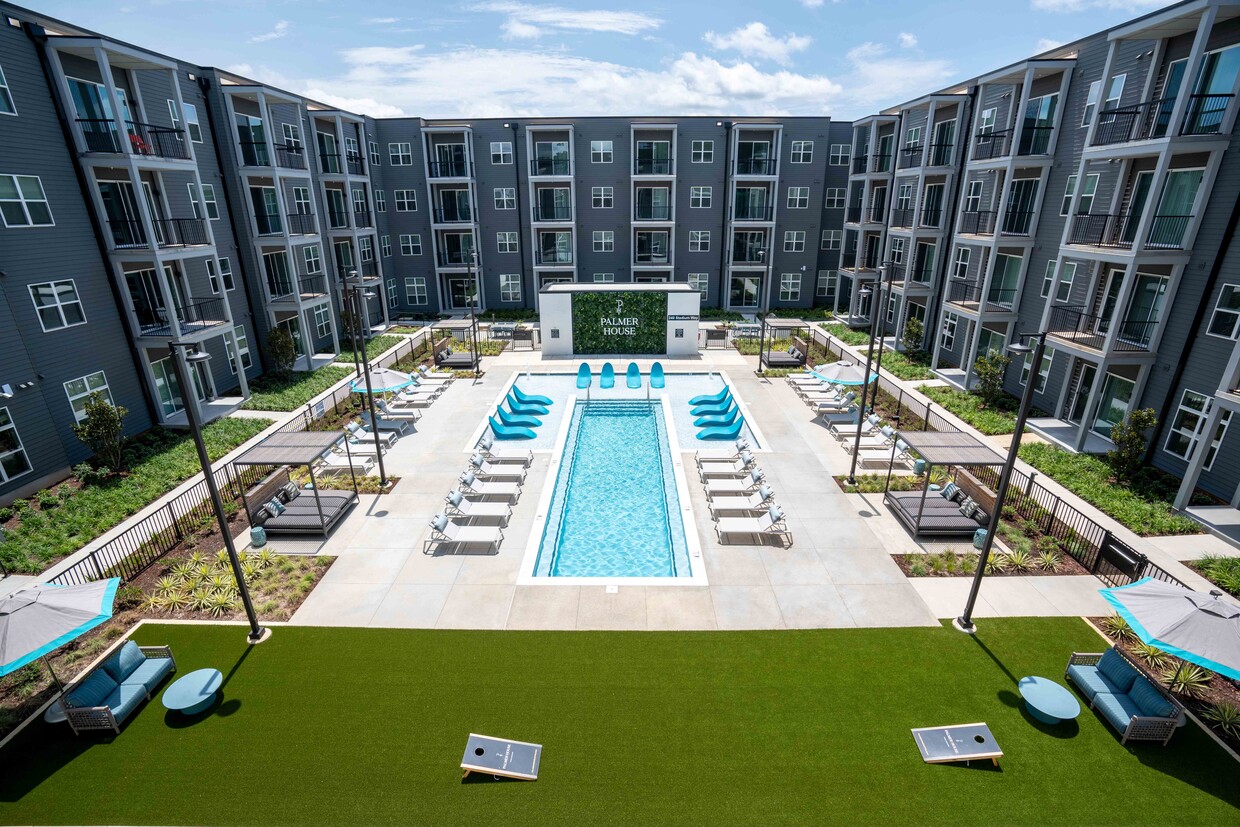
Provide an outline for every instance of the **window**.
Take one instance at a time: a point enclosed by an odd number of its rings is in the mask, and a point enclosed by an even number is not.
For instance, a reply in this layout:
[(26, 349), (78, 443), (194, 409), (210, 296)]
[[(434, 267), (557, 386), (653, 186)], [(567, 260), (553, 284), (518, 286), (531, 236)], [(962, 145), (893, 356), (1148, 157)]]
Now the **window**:
[[(235, 283), (229, 259), (221, 256), (218, 260), (219, 266), (219, 273), (218, 278), (215, 269), (215, 261), (209, 258), (206, 261), (208, 277), (213, 292), (218, 294), (221, 283), (225, 291), (231, 291), (235, 289)], [(313, 247), (316, 257), (318, 252), (317, 247)]]
[(1056, 266), (1056, 259), (1049, 259), (1046, 268), (1044, 275), (1044, 280), (1040, 292), (1041, 297), (1045, 298), (1049, 296), (1054, 283)]
[(197, 185), (193, 182), (187, 182), (187, 188), (193, 215), (195, 219), (202, 219), (202, 213), (200, 200), (197, 191)]
[(103, 370), (64, 383), (64, 387), (76, 421), (81, 423), (86, 417), (86, 405), (92, 393), (99, 393), (109, 405), (115, 405)]
[(798, 164), (805, 164), (812, 163), (814, 141), (792, 141), (791, 146), (791, 163)]
[(956, 258), (953, 263), (953, 269), (952, 274), (955, 279), (967, 279), (971, 258), (971, 249), (967, 247), (962, 246), (957, 248)]
[(816, 294), (819, 298), (832, 296), (836, 293), (838, 280), (838, 271), (834, 270), (819, 270), (816, 287)]
[(712, 163), (714, 150), (713, 145), (713, 140), (693, 140), (691, 143), (691, 163)]
[(290, 150), (300, 151), (302, 145), (299, 127), (297, 124), (287, 123), (282, 123), (282, 131), (285, 147)]
[(691, 230), (689, 233), (689, 252), (708, 252), (710, 248), (710, 231), (696, 230)]
[(842, 242), (842, 230), (827, 229), (822, 231), (820, 250), (840, 250)]
[(885, 319), (887, 324), (895, 324), (896, 316), (898, 305), (898, 299), (895, 295), (889, 297), (886, 308)]
[(997, 108), (992, 107), (982, 111), (979, 123), (979, 134), (990, 134), (993, 130), (996, 123), (997, 115)]
[(964, 207), (964, 212), (976, 212), (980, 210), (983, 187), (983, 182), (980, 180), (972, 180), (969, 184)]
[(177, 102), (173, 99), (167, 99), (167, 104), (171, 122), (174, 129), (179, 129), (181, 119)]
[(323, 338), (331, 335), (331, 315), (329, 305), (319, 305), (314, 308), (313, 313), (313, 317), (316, 333), (319, 338)]
[[(244, 326), (236, 326), (231, 334), (226, 333), (224, 338), (230, 369), (233, 374), (237, 374), (235, 353), (239, 354), (243, 368), (247, 369), (252, 366), (252, 358), (246, 332)], [(326, 305), (320, 309), (327, 310)]]
[(704, 297), (708, 295), (709, 273), (688, 273), (688, 284), (695, 289)]
[(1207, 330), (1210, 335), (1234, 339), (1240, 334), (1240, 285), (1223, 285)]
[(1081, 126), (1087, 127), (1091, 120), (1099, 98), (1101, 87), (1101, 80), (1091, 82), (1088, 89), (1086, 105), (1085, 106)]
[(49, 332), (86, 323), (83, 307), (76, 290), (75, 281), (66, 280), (28, 285), (29, 289), (44, 332)]
[(595, 283), (614, 283), (614, 273), (594, 273), (592, 277)]
[(1092, 207), (1099, 181), (1100, 174), (1094, 173), (1086, 176), (1085, 183), (1078, 200), (1078, 214), (1088, 214), (1092, 212)]
[(708, 186), (692, 186), (690, 193), (690, 208), (710, 208), (712, 199), (712, 187)]
[(905, 139), (905, 148), (908, 149), (920, 148), (921, 144), (921, 138), (922, 130), (920, 126), (915, 126), (906, 130)]
[(307, 215), (311, 214), (312, 210), (310, 196), (310, 191), (308, 187), (293, 187), (292, 190), (295, 209), (296, 214)]
[(901, 184), (897, 192), (896, 209), (906, 210), (910, 209), (913, 190), (913, 184)]
[(424, 305), (428, 303), (427, 296), (426, 280), (425, 277), (407, 277), (405, 280), (406, 299), (408, 304), (415, 305)]
[(591, 163), (613, 163), (613, 141), (609, 140), (601, 140), (599, 141), (591, 141)]
[(892, 237), (890, 247), (890, 258), (891, 262), (898, 265), (903, 263), (906, 249), (906, 239)]
[(825, 190), (824, 205), (824, 209), (841, 209), (845, 207), (846, 201), (846, 190), (843, 188), (829, 188)]
[(386, 296), (389, 309), (393, 309), (397, 307), (399, 303), (399, 299), (397, 291), (397, 283), (395, 279), (387, 279), (385, 283), (386, 291)]
[(0, 67), (0, 114), (16, 115), (17, 113), (12, 95), (3, 71), (3, 67)]
[(1059, 302), (1065, 302), (1069, 300), (1075, 275), (1077, 268), (1077, 263), (1073, 262), (1065, 262), (1061, 269), (1059, 282), (1056, 291), (1055, 300)]
[(614, 204), (614, 188), (611, 186), (600, 186), (598, 187), (592, 187), (592, 208), (612, 208)]
[(512, 142), (490, 142), (491, 163), (494, 165), (505, 165), (513, 163), (513, 147)]
[(400, 247), (402, 256), (413, 256), (422, 254), (422, 248), (420, 234), (400, 234), (399, 239)]
[(796, 301), (800, 299), (801, 279), (801, 273), (780, 273), (780, 282), (779, 297), (780, 301)]
[(346, 159), (353, 162), (357, 162), (361, 159), (357, 138), (347, 135), (344, 139), (346, 154)]
[(376, 208), (376, 212), (386, 213), (386, 198), (385, 191), (381, 190), (374, 190), (374, 196)]
[(407, 142), (388, 143), (388, 148), (390, 164), (394, 166), (413, 165), (411, 143)]
[(614, 251), (614, 231), (608, 230), (602, 231), (593, 231), (593, 252), (610, 252)]
[(417, 210), (417, 205), (416, 190), (408, 189), (394, 190), (396, 212), (411, 212)]
[(520, 274), (500, 274), (499, 278), (500, 282), (500, 300), (504, 302), (520, 302), (522, 299), (522, 291), (521, 278)]
[(829, 159), (829, 165), (836, 166), (844, 166), (848, 165), (851, 155), (851, 148), (849, 144), (832, 144), (830, 148)]
[(307, 274), (317, 274), (322, 272), (322, 263), (320, 251), (318, 245), (309, 245), (303, 248), (303, 257), (305, 262)]
[(802, 230), (797, 230), (793, 231), (785, 231), (783, 243), (783, 252), (803, 252), (805, 248), (805, 240), (806, 232)]
[(1060, 216), (1068, 216), (1070, 211), (1072, 199), (1075, 193), (1077, 181), (1077, 175), (1073, 174), (1068, 176), (1062, 201), (1061, 203)]
[(956, 334), (957, 322), (958, 320), (956, 316), (949, 314), (944, 314), (943, 322), (940, 333), (940, 348), (950, 351), (954, 349), (954, 338)]
[[(216, 196), (214, 185), (205, 183), (201, 185), (202, 187), (203, 203), (208, 218), (212, 220), (217, 220), (221, 217)], [(188, 184), (191, 202), (193, 207), (194, 214), (196, 218), (201, 218), (199, 211), (198, 199), (196, 197), (195, 186), (192, 182)]]
[(392, 253), (392, 248), (390, 239), (390, 235), (382, 235), (380, 239), (381, 255), (384, 257), (391, 257)]
[(54, 226), (54, 221), (39, 177), (22, 175), (0, 175), (0, 214), (3, 218), (6, 227), (37, 226)]
[(378, 143), (374, 141), (368, 141), (369, 159), (372, 166), (381, 166), (381, 158)]
[(370, 262), (374, 260), (374, 251), (373, 238), (369, 236), (361, 236), (359, 240), (360, 262)]
[[(1184, 389), (1177, 410), (1173, 418), (1164, 447), (1166, 452), (1184, 459), (1190, 459), (1206, 423), (1213, 401), (1210, 396), (1190, 389)], [(1226, 428), (1227, 418), (1220, 419), (1218, 431), (1206, 459), (1206, 470), (1212, 462), (1218, 445)], [(1228, 412), (1223, 412), (1226, 418)]]
[(518, 242), (518, 232), (501, 231), (497, 233), (497, 245), (499, 253), (516, 253), (519, 251)]
[[(1103, 103), (1103, 112), (1113, 110), (1119, 106), (1123, 92), (1126, 78), (1126, 74), (1118, 74), (1111, 79), (1106, 96)], [(1115, 115), (1111, 115), (1106, 119), (1113, 119)]]
[(507, 210), (516, 209), (516, 188), (495, 188), (493, 193), (495, 209), (500, 210)]
[(0, 408), (0, 483), (5, 483), (32, 470), (32, 467), (23, 448), (20, 437), (7, 408)]
[[(1054, 349), (1048, 347), (1044, 349), (1043, 357), (1040, 363), (1035, 391), (1040, 394), (1045, 391), (1049, 377), (1052, 363), (1055, 353)], [(1025, 356), (1021, 370), (1020, 381), (1021, 386), (1028, 384), (1031, 368), (1032, 352)]]
[(809, 187), (788, 187), (787, 192), (787, 207), (790, 209), (807, 209), (809, 204)]

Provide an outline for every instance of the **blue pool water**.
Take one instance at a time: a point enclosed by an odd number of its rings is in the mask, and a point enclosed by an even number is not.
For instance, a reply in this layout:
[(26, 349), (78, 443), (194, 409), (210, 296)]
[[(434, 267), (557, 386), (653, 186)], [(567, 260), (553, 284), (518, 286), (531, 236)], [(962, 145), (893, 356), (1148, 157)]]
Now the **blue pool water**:
[(688, 577), (691, 573), (662, 404), (642, 401), (581, 401), (575, 405), (534, 572), (538, 577)]

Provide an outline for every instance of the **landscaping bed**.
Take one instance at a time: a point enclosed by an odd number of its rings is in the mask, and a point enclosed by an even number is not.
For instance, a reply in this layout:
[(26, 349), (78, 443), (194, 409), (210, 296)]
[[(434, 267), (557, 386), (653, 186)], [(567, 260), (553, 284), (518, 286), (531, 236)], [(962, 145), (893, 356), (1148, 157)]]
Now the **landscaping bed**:
[[(388, 350), (406, 341), (406, 337), (393, 335), (378, 335), (367, 341), (365, 347), (366, 359), (372, 361)], [(355, 352), (351, 347), (344, 347), (336, 358), (336, 362), (343, 364), (354, 362)]]
[[(358, 475), (356, 477), (358, 494), (389, 494), (402, 477), (390, 475), (386, 476), (388, 484), (386, 488), (380, 488), (380, 478), (376, 475)], [(353, 478), (346, 473), (340, 473), (327, 476), (316, 476), (316, 482), (320, 490), (354, 491)], [(289, 468), (289, 479), (302, 487), (310, 482), (308, 471), (303, 467), (297, 468)], [(312, 492), (306, 491), (305, 496), (312, 496)]]
[[(1021, 553), (1015, 548), (1005, 549), (995, 547), (987, 561), (986, 576), (1072, 576), (1089, 575), (1088, 571), (1069, 555), (1048, 553), (1031, 557)], [(971, 548), (961, 554), (950, 548), (935, 552), (890, 555), (907, 577), (971, 577), (975, 575), (979, 554)]]
[[(33, 574), (41, 572), (123, 521), (201, 470), (191, 436), (157, 427), (132, 440), (126, 450), (128, 470), (98, 482), (82, 480), (91, 473), (85, 464), (76, 467), (74, 476), (31, 497), (15, 501), (11, 507), (0, 508), (0, 523), (7, 537), (0, 545), (0, 558), (13, 573)], [(250, 418), (223, 418), (203, 427), (203, 436), (211, 459), (218, 459), (271, 425), (271, 420)]]
[(281, 376), (266, 374), (250, 382), (251, 397), (242, 405), (243, 409), (287, 412), (295, 410), (351, 374), (351, 369), (337, 366), (326, 366), (310, 372), (295, 372)]
[(1197, 572), (1225, 592), (1235, 597), (1240, 597), (1240, 558), (1214, 555), (1208, 555), (1195, 560), (1182, 561), (1184, 565)]
[(1008, 404), (997, 407), (988, 406), (979, 395), (955, 388), (940, 386), (921, 386), (917, 390), (982, 433), (988, 435), (1012, 434), (1015, 426), (1018, 401), (1010, 397), (1005, 400)]
[[(869, 494), (882, 493), (886, 490), (897, 491), (904, 491), (921, 490), (925, 481), (923, 476), (913, 476), (905, 474), (891, 474), (889, 487), (885, 487), (887, 483), (887, 476), (886, 472), (879, 473), (857, 474), (855, 478), (856, 485), (849, 485), (847, 474), (835, 475), (833, 478), (842, 491), (849, 494), (858, 493)], [(937, 497), (937, 492), (930, 492), (927, 496), (932, 493)]]
[(1053, 445), (1042, 443), (1025, 443), (1020, 446), (1019, 453), (1021, 459), (1141, 536), (1197, 534), (1203, 532), (1198, 523), (1174, 512), (1172, 506), (1179, 480), (1147, 465), (1131, 482), (1117, 483), (1112, 469), (1105, 459), (1087, 454), (1073, 454)]

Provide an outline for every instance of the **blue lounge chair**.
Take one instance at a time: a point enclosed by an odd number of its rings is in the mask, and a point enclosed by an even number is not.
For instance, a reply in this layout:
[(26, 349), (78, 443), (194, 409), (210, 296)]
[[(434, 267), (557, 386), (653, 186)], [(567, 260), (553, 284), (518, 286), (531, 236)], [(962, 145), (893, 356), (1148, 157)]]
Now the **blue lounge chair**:
[(533, 431), (523, 427), (507, 426), (499, 422), (493, 417), (488, 416), (488, 419), (491, 430), (495, 438), (499, 440), (535, 439), (537, 435)]
[(719, 414), (724, 412), (735, 403), (733, 399), (730, 395), (718, 402), (707, 403), (693, 407), (691, 410), (691, 415), (696, 416)]
[(530, 404), (541, 405), (549, 408), (553, 404), (553, 400), (545, 396), (524, 393), (515, 383), (511, 388), (511, 392), (522, 404)]
[(697, 439), (702, 440), (728, 440), (736, 438), (744, 425), (743, 417), (738, 416), (732, 424), (705, 428), (699, 431), (697, 435)]
[(592, 383), (592, 375), (591, 370), (588, 364), (583, 362), (579, 367), (577, 374), (576, 383), (577, 389), (588, 389)]
[(642, 387), (641, 376), (639, 369), (635, 362), (630, 362), (626, 371), (626, 384), (629, 389), (639, 389)]
[(708, 394), (702, 395), (692, 398), (689, 402), (690, 406), (695, 406), (713, 402), (718, 402), (725, 399), (729, 395), (730, 391), (729, 387), (725, 385), (720, 391), (714, 394)]
[(665, 386), (665, 380), (664, 371), (661, 363), (656, 361), (652, 365), (649, 382), (651, 388), (658, 389), (663, 389)]
[(614, 387), (615, 379), (615, 375), (614, 368), (610, 362), (605, 362), (602, 368), (600, 376), (600, 389), (609, 389)]
[(541, 405), (520, 403), (510, 392), (505, 399), (511, 412), (521, 416), (543, 416), (548, 414), (549, 410)]
[(695, 419), (693, 423), (695, 427), (710, 427), (728, 425), (732, 424), (740, 415), (739, 408), (735, 407), (731, 407), (727, 412), (719, 414), (703, 416)]
[(499, 419), (503, 424), (510, 427), (525, 428), (537, 428), (542, 424), (540, 420), (530, 417), (523, 417), (517, 416), (499, 407), (496, 412)]

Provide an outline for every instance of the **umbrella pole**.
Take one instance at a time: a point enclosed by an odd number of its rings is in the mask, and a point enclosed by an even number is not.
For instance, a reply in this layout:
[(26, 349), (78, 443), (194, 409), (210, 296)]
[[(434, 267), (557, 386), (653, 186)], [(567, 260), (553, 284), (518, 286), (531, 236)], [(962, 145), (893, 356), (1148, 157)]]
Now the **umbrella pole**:
[(42, 658), (57, 687), (59, 696), (63, 697), (65, 693), (65, 688), (56, 674), (47, 656), (45, 654)]

